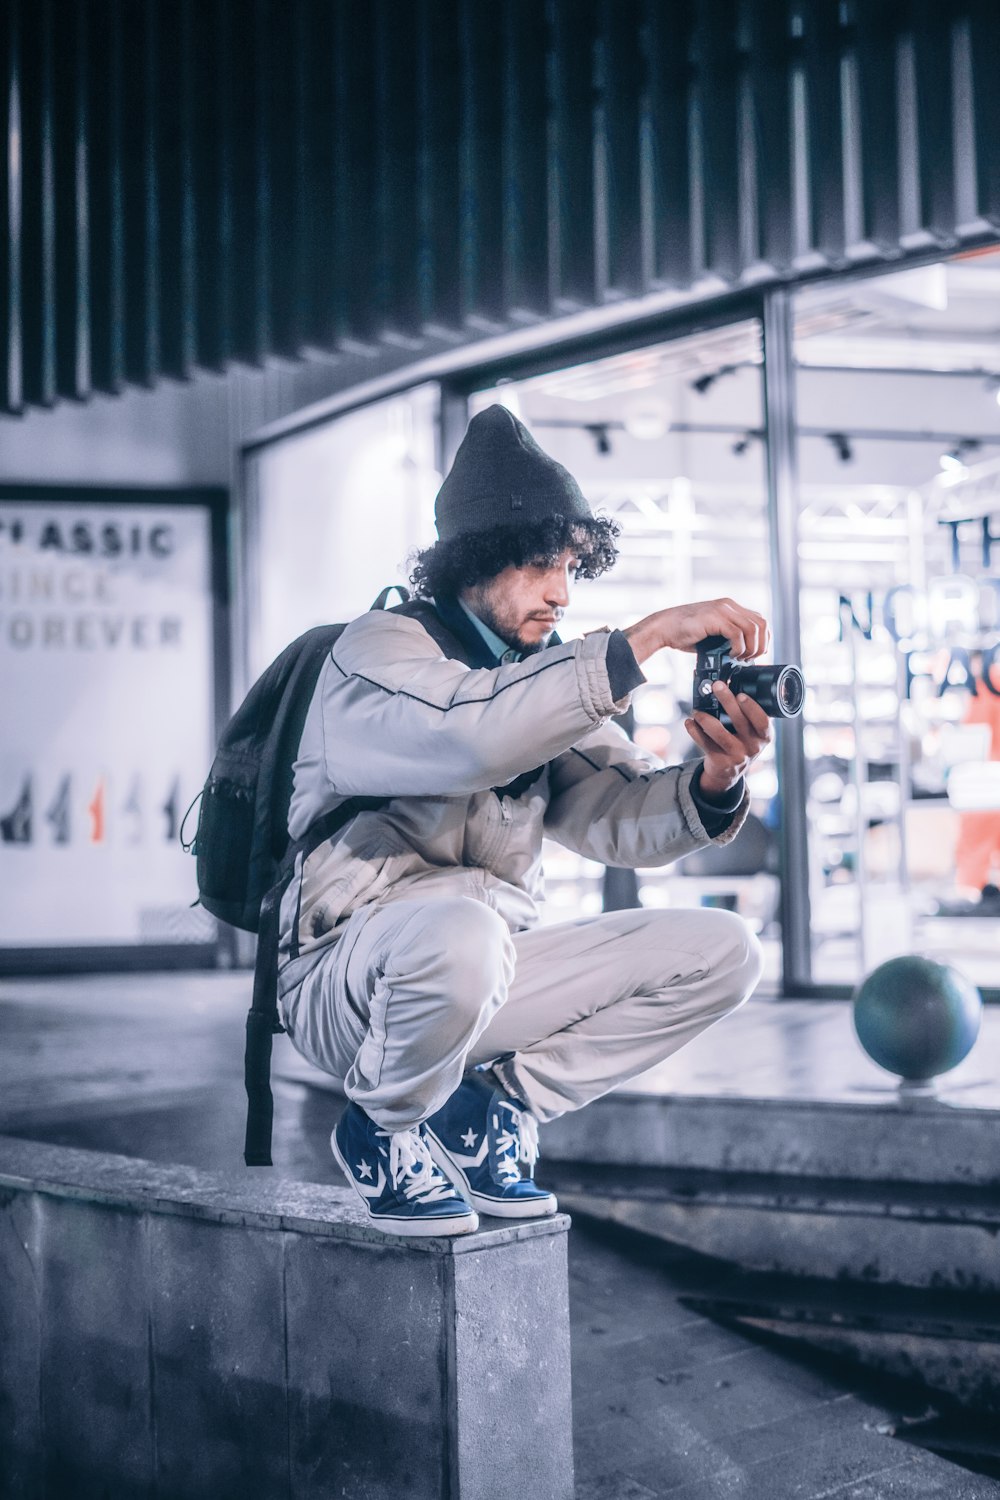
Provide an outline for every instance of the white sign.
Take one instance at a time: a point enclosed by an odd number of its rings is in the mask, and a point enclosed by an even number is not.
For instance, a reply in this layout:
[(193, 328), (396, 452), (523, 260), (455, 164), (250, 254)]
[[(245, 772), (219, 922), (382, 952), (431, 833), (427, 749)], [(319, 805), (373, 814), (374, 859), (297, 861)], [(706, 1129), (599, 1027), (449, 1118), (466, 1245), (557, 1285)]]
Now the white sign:
[(215, 923), (190, 903), (195, 899), (194, 861), (181, 850), (177, 837), (182, 815), (204, 779), (212, 752), (212, 612), (210, 516), (203, 506), (5, 499), (0, 508), (0, 949), (212, 941)]

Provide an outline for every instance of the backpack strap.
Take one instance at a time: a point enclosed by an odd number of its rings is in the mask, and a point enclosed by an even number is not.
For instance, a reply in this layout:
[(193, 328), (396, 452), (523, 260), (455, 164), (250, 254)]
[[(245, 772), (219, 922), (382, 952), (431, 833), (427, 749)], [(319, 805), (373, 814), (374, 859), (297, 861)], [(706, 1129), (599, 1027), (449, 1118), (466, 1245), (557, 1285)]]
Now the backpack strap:
[(247, 1110), (244, 1159), (247, 1166), (272, 1166), (271, 1154), (273, 1107), (270, 1074), (273, 1035), (285, 1032), (278, 1013), (277, 988), (281, 903), (300, 855), (305, 858), (362, 810), (382, 807), (386, 799), (357, 797), (349, 799), (316, 821), (302, 838), (292, 845), (282, 863), (279, 879), (261, 900), (251, 1008), (247, 1015), (244, 1069)]
[(405, 586), (398, 584), (390, 584), (381, 591), (371, 606), (369, 610), (386, 610), (389, 596), (394, 592), (398, 593), (403, 604), (407, 604), (411, 597), (410, 592)]
[(495, 667), (497, 662), (482, 636), (457, 604), (451, 601), (441, 600), (411, 599), (394, 608), (391, 612), (417, 620), (446, 657), (458, 660), (470, 667)]
[(282, 872), (282, 877), (264, 896), (261, 903), (251, 1008), (247, 1016), (244, 1067), (244, 1079), (248, 1103), (244, 1159), (247, 1166), (272, 1165), (271, 1150), (273, 1099), (270, 1083), (270, 1067), (273, 1034), (284, 1032), (277, 1013), (277, 972), (279, 925), (281, 901), (290, 876), (290, 870)]

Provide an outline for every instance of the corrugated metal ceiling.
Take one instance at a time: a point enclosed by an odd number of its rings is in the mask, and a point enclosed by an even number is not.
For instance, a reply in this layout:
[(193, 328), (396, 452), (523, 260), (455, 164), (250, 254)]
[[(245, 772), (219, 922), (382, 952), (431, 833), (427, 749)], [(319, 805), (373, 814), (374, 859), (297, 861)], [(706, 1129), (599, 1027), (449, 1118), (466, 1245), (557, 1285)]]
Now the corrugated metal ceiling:
[(467, 340), (655, 290), (760, 282), (990, 238), (1000, 225), (1000, 5), (987, 0), (479, 0), (2, 0), (0, 45), (8, 144), (0, 166), (0, 408), (8, 411), (283, 356)]

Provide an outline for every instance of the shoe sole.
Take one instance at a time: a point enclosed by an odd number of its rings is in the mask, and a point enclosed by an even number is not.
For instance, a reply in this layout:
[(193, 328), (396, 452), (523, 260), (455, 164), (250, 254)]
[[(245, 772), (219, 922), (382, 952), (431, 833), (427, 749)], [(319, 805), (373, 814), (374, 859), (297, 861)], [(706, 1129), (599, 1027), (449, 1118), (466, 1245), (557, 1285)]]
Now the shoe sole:
[(495, 1217), (512, 1218), (533, 1218), (549, 1216), (557, 1211), (559, 1205), (554, 1195), (549, 1193), (546, 1199), (530, 1202), (492, 1199), (474, 1191), (461, 1167), (456, 1164), (432, 1130), (428, 1126), (427, 1137), (430, 1151), (435, 1163), (476, 1210)]
[(475, 1232), (479, 1226), (478, 1215), (474, 1212), (458, 1217), (431, 1219), (397, 1219), (373, 1213), (367, 1199), (357, 1189), (352, 1173), (346, 1164), (336, 1141), (336, 1134), (331, 1133), (330, 1143), (333, 1156), (364, 1207), (370, 1223), (388, 1232), (401, 1237), (450, 1237)]

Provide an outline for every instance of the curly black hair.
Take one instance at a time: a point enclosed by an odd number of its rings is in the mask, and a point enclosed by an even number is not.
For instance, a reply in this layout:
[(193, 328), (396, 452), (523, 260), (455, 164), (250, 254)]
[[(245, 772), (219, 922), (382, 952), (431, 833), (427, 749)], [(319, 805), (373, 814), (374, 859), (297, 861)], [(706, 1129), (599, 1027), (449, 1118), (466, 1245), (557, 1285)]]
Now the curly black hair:
[(601, 516), (581, 520), (555, 514), (529, 526), (499, 525), (487, 531), (465, 535), (438, 542), (413, 556), (410, 582), (417, 598), (455, 598), (464, 589), (497, 576), (508, 567), (551, 563), (567, 550), (575, 551), (580, 561), (576, 577), (593, 580), (611, 568), (619, 555), (615, 542), (621, 528), (615, 520)]

